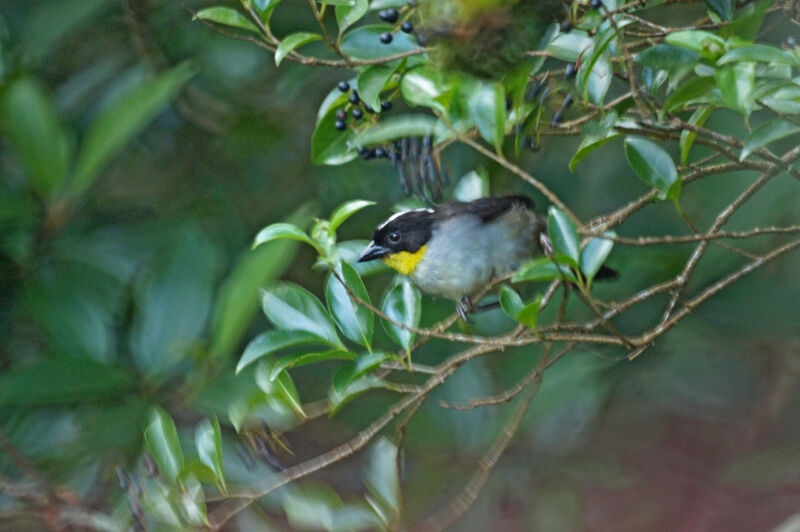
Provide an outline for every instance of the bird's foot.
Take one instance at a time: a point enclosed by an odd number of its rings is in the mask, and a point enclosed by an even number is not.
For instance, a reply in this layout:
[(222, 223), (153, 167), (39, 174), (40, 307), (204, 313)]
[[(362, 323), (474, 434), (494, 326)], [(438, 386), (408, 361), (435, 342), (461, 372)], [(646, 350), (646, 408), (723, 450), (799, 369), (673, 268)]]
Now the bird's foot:
[(462, 320), (468, 323), (472, 323), (468, 315), (472, 311), (473, 307), (472, 299), (468, 296), (463, 296), (459, 301), (457, 305), (457, 309), (458, 313)]

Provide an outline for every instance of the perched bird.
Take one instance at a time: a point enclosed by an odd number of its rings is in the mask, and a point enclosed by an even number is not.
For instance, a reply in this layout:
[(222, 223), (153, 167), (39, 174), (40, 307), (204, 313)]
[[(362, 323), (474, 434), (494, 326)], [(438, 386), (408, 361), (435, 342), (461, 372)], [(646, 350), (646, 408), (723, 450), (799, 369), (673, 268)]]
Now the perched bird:
[(533, 201), (526, 197), (509, 195), (482, 198), (469, 202), (454, 202), (442, 204), (432, 208), (409, 210), (393, 215), (377, 227), (370, 243), (360, 256), (359, 262), (379, 259), (402, 274), (408, 275), (421, 290), (429, 294), (458, 301), (458, 312), (467, 322), (467, 313), (472, 310), (471, 296), (494, 277), (513, 271), (524, 261), (537, 253), (540, 233), (545, 229), (544, 221), (533, 210)]

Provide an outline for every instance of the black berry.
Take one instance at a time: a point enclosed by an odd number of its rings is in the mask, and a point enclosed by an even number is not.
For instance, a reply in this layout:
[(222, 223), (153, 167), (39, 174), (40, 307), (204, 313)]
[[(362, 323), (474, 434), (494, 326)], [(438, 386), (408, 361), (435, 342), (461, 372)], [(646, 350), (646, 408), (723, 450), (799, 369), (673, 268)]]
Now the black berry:
[(339, 131), (344, 131), (347, 127), (346, 123), (344, 121), (338, 120), (335, 123), (335, 128)]
[(561, 109), (563, 110), (566, 109), (571, 106), (574, 102), (573, 95), (571, 94), (567, 94), (562, 103)]
[(342, 93), (349, 91), (350, 87), (349, 83), (345, 81), (342, 81), (338, 83), (338, 88)]
[(348, 99), (350, 103), (355, 105), (359, 103), (360, 99), (357, 90), (353, 90)]
[(399, 15), (397, 9), (393, 8), (388, 9), (380, 11), (379, 14), (380, 19), (386, 22), (393, 23), (397, 21)]
[(378, 158), (382, 158), (387, 156), (387, 153), (385, 149), (380, 147), (375, 149), (375, 157)]
[(389, 101), (382, 101), (380, 105), (381, 111), (384, 112), (391, 110), (393, 104)]
[(353, 109), (352, 114), (353, 118), (357, 120), (361, 119), (363, 116), (363, 112), (360, 108), (357, 108)]
[(374, 109), (370, 106), (368, 104), (364, 104), (364, 109), (365, 111), (370, 113), (374, 113)]
[(417, 5), (417, 4), (416, 0), (408, 0), (407, 3), (408, 6), (412, 7), (416, 7)]
[(577, 70), (575, 66), (575, 64), (571, 63), (566, 66), (565, 71), (565, 76), (566, 78), (570, 78), (574, 76), (577, 72)]
[(335, 116), (336, 116), (337, 121), (345, 121), (347, 117), (347, 113), (345, 110), (341, 109), (337, 111)]
[(363, 149), (365, 150), (359, 152), (363, 159), (366, 160), (374, 158), (377, 152), (373, 149)]
[(603, 4), (601, 0), (591, 0), (590, 5), (590, 6), (592, 9), (596, 9), (600, 8)]
[(565, 21), (561, 23), (560, 27), (560, 31), (563, 33), (567, 33), (571, 31), (572, 27), (570, 21)]
[(410, 33), (414, 31), (413, 24), (409, 21), (407, 21), (402, 24), (400, 28), (403, 32), (408, 33)]
[(393, 39), (393, 35), (389, 32), (385, 32), (380, 35), (380, 41), (385, 44), (387, 44), (391, 43)]

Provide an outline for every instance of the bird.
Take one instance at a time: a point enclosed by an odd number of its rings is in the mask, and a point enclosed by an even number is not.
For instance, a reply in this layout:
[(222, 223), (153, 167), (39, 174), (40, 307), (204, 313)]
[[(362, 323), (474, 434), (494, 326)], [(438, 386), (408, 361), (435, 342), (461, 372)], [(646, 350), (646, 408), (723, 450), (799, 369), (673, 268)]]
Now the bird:
[(540, 252), (539, 237), (546, 228), (545, 220), (533, 211), (534, 203), (529, 197), (518, 195), (484, 197), (468, 202), (457, 201), (441, 204), (434, 207), (409, 210), (397, 213), (378, 225), (373, 234), (371, 241), (357, 260), (363, 262), (379, 259), (400, 273), (409, 276), (418, 288), (428, 294), (456, 301), (459, 316), (469, 322), (468, 314), (474, 310), (472, 296), (492, 279), (515, 270), (525, 261)]

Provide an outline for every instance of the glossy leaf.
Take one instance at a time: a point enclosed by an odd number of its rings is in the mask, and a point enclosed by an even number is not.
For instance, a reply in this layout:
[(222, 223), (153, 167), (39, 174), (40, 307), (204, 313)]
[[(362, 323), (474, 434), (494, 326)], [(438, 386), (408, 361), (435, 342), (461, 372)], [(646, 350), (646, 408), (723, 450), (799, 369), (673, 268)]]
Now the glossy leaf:
[(381, 524), (375, 512), (362, 500), (343, 502), (335, 491), (327, 485), (320, 483), (305, 481), (293, 484), (292, 489), (282, 491), (281, 502), (282, 506), (292, 530), (324, 530), (330, 532), (354, 532), (381, 529)]
[(87, 130), (78, 156), (74, 173), (68, 187), (70, 192), (74, 196), (80, 195), (92, 184), (102, 170), (114, 156), (168, 106), (178, 93), (180, 89), (194, 74), (194, 69), (186, 62), (174, 68), (163, 72), (128, 91), (98, 114)]
[[(421, 296), (417, 288), (405, 277), (398, 277), (396, 284), (386, 292), (382, 304), (382, 311), (390, 318), (399, 323), (412, 327), (418, 327), (421, 315)], [(413, 344), (415, 334), (405, 329), (383, 320), (384, 328), (391, 339), (408, 352)]]
[(754, 44), (733, 49), (718, 59), (717, 64), (721, 65), (734, 62), (759, 62), (785, 64), (795, 66), (800, 66), (800, 58), (788, 51), (772, 46), (760, 44)]
[(437, 122), (435, 118), (429, 115), (399, 115), (393, 116), (383, 119), (376, 124), (367, 128), (356, 136), (355, 141), (357, 145), (365, 146), (387, 142), (407, 137), (419, 137), (432, 135)]
[[(212, 320), (212, 333), (211, 354), (215, 357), (229, 356), (240, 342), (259, 307), (259, 287), (274, 281), (291, 265), (299, 244), (293, 240), (281, 239), (260, 245), (255, 249), (246, 250), (240, 257), (218, 290)], [(313, 208), (310, 204), (303, 204), (287, 217), (288, 221), (300, 227), (306, 226), (311, 220)]]
[(579, 30), (573, 30), (568, 33), (560, 33), (547, 45), (546, 50), (558, 59), (575, 63), (583, 53), (588, 50), (594, 45), (594, 41), (586, 32)]
[[(692, 146), (697, 135), (697, 132), (687, 129), (682, 131), (679, 144), (681, 149), (681, 164), (687, 164), (689, 154)], [(714, 106), (709, 105), (707, 106), (699, 107), (692, 115), (689, 120), (690, 124), (702, 127), (715, 108)]]
[(719, 89), (723, 99), (728, 106), (744, 114), (748, 114), (753, 104), (752, 97), (755, 81), (755, 64), (751, 62), (742, 62), (732, 65), (728, 65), (715, 69), (714, 74), (714, 78)]
[(734, 5), (734, 0), (705, 0), (705, 5), (723, 21), (729, 21), (733, 19)]
[(518, 313), (516, 318), (518, 322), (532, 329), (535, 329), (541, 304), (541, 295), (538, 295), (533, 301), (525, 305)]
[(722, 38), (710, 32), (701, 30), (683, 30), (668, 34), (664, 39), (666, 43), (681, 47), (698, 52), (702, 56), (711, 59), (716, 59), (724, 52), (725, 42)]
[(466, 202), (475, 200), (489, 195), (489, 179), (488, 172), (483, 168), (479, 168), (469, 172), (460, 178), (454, 189), (453, 195), (456, 200)]
[(393, 26), (388, 24), (378, 24), (358, 27), (346, 34), (342, 40), (340, 48), (343, 53), (356, 59), (377, 59), (416, 49), (417, 45), (413, 36), (402, 32), (397, 32), (390, 44), (382, 44), (379, 39), (382, 33), (393, 30)]
[[(344, 335), (349, 339), (354, 342), (371, 349), (371, 345), (374, 325), (374, 316), (371, 311), (352, 299), (344, 285), (334, 275), (330, 273), (326, 286), (326, 299), (328, 307), (334, 321)], [(363, 282), (350, 264), (340, 261), (335, 267), (337, 272), (351, 291), (359, 298), (367, 303), (371, 303), (369, 295)]]
[(174, 483), (183, 466), (184, 459), (174, 422), (168, 413), (162, 408), (157, 406), (150, 411), (150, 421), (144, 433), (145, 441), (152, 456), (159, 468), (161, 475), (171, 483)]
[[(336, 18), (339, 28), (339, 33), (342, 34), (348, 28), (364, 16), (369, 8), (368, 0), (351, 0), (348, 5), (337, 5), (335, 11)], [(361, 86), (359, 84), (359, 90), (361, 90)]]
[(384, 522), (384, 526), (391, 527), (399, 519), (402, 506), (399, 465), (399, 448), (386, 437), (381, 437), (370, 446), (364, 479), (369, 492), (368, 499), (373, 507), (377, 506), (380, 510), (378, 514)]
[(513, 283), (520, 282), (551, 281), (564, 278), (573, 283), (577, 282), (575, 275), (568, 267), (561, 265), (557, 265), (548, 257), (538, 257), (527, 262), (520, 266), (511, 279)]
[(374, 109), (380, 109), (380, 94), (384, 89), (396, 70), (396, 66), (374, 65), (366, 68), (359, 74), (357, 79), (358, 93), (361, 100)]
[(558, 208), (551, 206), (548, 211), (547, 226), (548, 234), (553, 244), (556, 255), (563, 255), (569, 258), (571, 265), (577, 267), (580, 259), (580, 241), (575, 226), (568, 216)]
[(761, 124), (755, 128), (749, 136), (743, 148), (739, 158), (740, 162), (744, 160), (753, 152), (777, 140), (800, 133), (800, 126), (782, 119), (776, 119)]
[(375, 205), (375, 202), (363, 200), (352, 200), (343, 204), (336, 208), (330, 217), (329, 226), (330, 231), (334, 231), (345, 221), (354, 214), (366, 207)]
[(691, 103), (696, 99), (704, 95), (715, 86), (714, 77), (698, 77), (690, 80), (676, 89), (667, 99), (664, 104), (664, 111), (671, 112), (682, 109)]
[(316, 297), (304, 288), (292, 283), (285, 282), (275, 284), (262, 291), (262, 307), (267, 317), (277, 328), (308, 332), (324, 340), (329, 344), (335, 347), (343, 347), (327, 311)]
[[(613, 241), (606, 238), (596, 237), (592, 237), (581, 252), (581, 257), (580, 268), (586, 278), (591, 281), (600, 269), (610, 253), (614, 245)], [(614, 232), (608, 232), (604, 235), (611, 236), (616, 236)]]
[(680, 183), (675, 165), (670, 156), (662, 148), (648, 140), (629, 136), (625, 141), (625, 153), (630, 165), (639, 178), (649, 186), (657, 190), (660, 199), (676, 199), (680, 190)]
[(665, 70), (673, 72), (687, 68), (691, 68), (700, 60), (700, 54), (696, 51), (668, 44), (660, 44), (647, 48), (636, 55), (635, 61), (643, 66), (652, 68), (656, 70)]
[(363, 355), (357, 357), (354, 363), (341, 367), (334, 375), (332, 382), (333, 391), (337, 394), (342, 394), (347, 386), (355, 380), (372, 371), (378, 367), (383, 362), (392, 358), (392, 354), (381, 352), (376, 352)]
[(306, 417), (300, 398), (295, 385), (288, 372), (284, 371), (280, 372), (274, 379), (270, 378), (271, 370), (271, 361), (262, 361), (257, 365), (255, 376), (256, 383), (261, 390), (267, 395), (283, 401), (302, 418)]
[(221, 431), (218, 419), (215, 417), (212, 419), (205, 418), (195, 427), (195, 444), (199, 460), (213, 471), (214, 475), (219, 483), (223, 486), (225, 485), (225, 477), (224, 473), (222, 448)]
[(269, 26), (271, 17), (276, 7), (283, 0), (252, 0), (252, 3), (259, 15), (259, 17), (265, 26)]
[(321, 35), (315, 33), (303, 32), (298, 32), (289, 35), (282, 40), (276, 49), (274, 58), (276, 66), (279, 66), (283, 59), (289, 54), (298, 48), (306, 44), (323, 39)]
[(195, 14), (194, 19), (200, 19), (232, 27), (240, 28), (260, 35), (260, 31), (258, 27), (246, 17), (238, 11), (231, 8), (218, 6), (200, 10)]
[(347, 101), (347, 96), (335, 88), (319, 109), (318, 121), (311, 139), (311, 162), (318, 165), (339, 165), (347, 163), (358, 156), (356, 150), (350, 148), (355, 134), (349, 128), (344, 131), (339, 131), (335, 128), (337, 107), (344, 105)]
[(772, 0), (761, 0), (761, 1), (749, 3), (740, 10), (735, 20), (730, 24), (721, 28), (720, 31), (723, 36), (727, 38), (734, 36), (744, 41), (753, 41), (757, 35), (765, 17), (767, 9), (773, 4)]
[(61, 187), (67, 174), (70, 163), (72, 145), (69, 133), (61, 122), (54, 102), (40, 82), (24, 76), (8, 84), (0, 102), (0, 123), (12, 149), (19, 162), (25, 170), (26, 177), (34, 191), (45, 200), (53, 196)]
[(249, 365), (265, 356), (287, 348), (314, 344), (327, 343), (327, 340), (315, 334), (308, 332), (296, 330), (277, 329), (260, 334), (249, 343), (245, 349), (236, 367), (237, 374)]
[(204, 494), (201, 483), (194, 475), (189, 475), (184, 479), (182, 489), (180, 496), (180, 507), (181, 514), (186, 522), (192, 525), (197, 526), (209, 526)]
[(499, 295), (499, 300), (502, 310), (510, 317), (516, 321), (519, 312), (525, 307), (521, 297), (514, 289), (507, 285), (502, 285)]
[(304, 231), (295, 225), (288, 223), (276, 223), (270, 225), (259, 231), (254, 240), (252, 247), (255, 248), (264, 243), (279, 239), (291, 239), (301, 241), (306, 243), (318, 250), (317, 243), (312, 240)]
[(270, 380), (274, 380), (283, 371), (290, 368), (313, 364), (320, 362), (331, 360), (353, 360), (356, 356), (349, 351), (337, 350), (328, 350), (330, 351), (307, 353), (297, 353), (280, 357), (271, 362), (271, 371), (269, 376)]
[(610, 130), (602, 136), (588, 136), (583, 139), (576, 152), (570, 160), (569, 165), (569, 169), (574, 172), (575, 166), (583, 159), (597, 149), (612, 140), (621, 136), (621, 134)]
[(452, 88), (445, 80), (441, 70), (426, 65), (407, 70), (400, 83), (401, 92), (405, 100), (411, 104), (423, 106), (438, 110), (447, 115), (449, 104), (449, 94)]
[(475, 82), (469, 93), (467, 104), (469, 118), (475, 123), (481, 136), (487, 141), (497, 146), (501, 144), (504, 136), (505, 122), (505, 93), (501, 83)]
[(332, 406), (330, 416), (334, 416), (343, 407), (351, 401), (370, 390), (379, 389), (388, 389), (387, 383), (382, 379), (374, 375), (363, 375), (363, 376), (351, 382), (339, 392), (334, 391), (332, 387), (329, 393), (329, 400)]
[(603, 54), (616, 35), (617, 29), (610, 25), (597, 36), (590, 53), (585, 53), (581, 58), (581, 64), (578, 70), (575, 83), (584, 100), (599, 104), (603, 101), (610, 85), (612, 74), (610, 64)]

